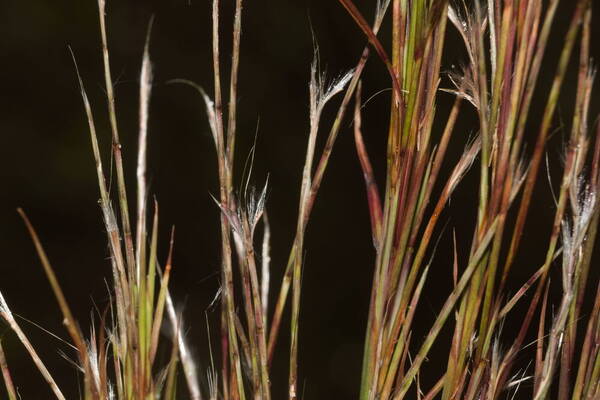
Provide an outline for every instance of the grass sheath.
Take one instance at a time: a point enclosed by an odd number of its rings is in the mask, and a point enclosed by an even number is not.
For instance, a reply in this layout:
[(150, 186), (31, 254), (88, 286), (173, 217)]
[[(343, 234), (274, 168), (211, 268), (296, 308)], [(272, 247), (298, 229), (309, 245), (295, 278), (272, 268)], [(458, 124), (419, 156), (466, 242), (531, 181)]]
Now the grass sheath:
[[(317, 48), (308, 76), (308, 123), (293, 236), (282, 271), (271, 260), (271, 239), (280, 232), (267, 219), (268, 178), (260, 190), (251, 184), (252, 172), (236, 175), (237, 136), (242, 134), (237, 104), (242, 52), (243, 0), (235, 0), (231, 29), (231, 61), (222, 61), (222, 1), (211, 0), (213, 90), (210, 94), (198, 84), (184, 79), (172, 80), (193, 87), (201, 96), (215, 148), (219, 191), (214, 198), (220, 224), (220, 356), (213, 360), (209, 326), (210, 361), (196, 362), (186, 340), (184, 319), (176, 311), (168, 283), (174, 270), (174, 228), (164, 265), (159, 256), (159, 206), (151, 202), (147, 174), (153, 76), (150, 54), (150, 21), (140, 69), (135, 211), (130, 210), (109, 53), (105, 0), (97, 0), (112, 158), (105, 167), (93, 110), (71, 48), (88, 127), (110, 257), (110, 305), (86, 333), (77, 322), (40, 239), (24, 211), (19, 209), (56, 300), (76, 355), (85, 400), (145, 400), (150, 399), (271, 400), (272, 359), (278, 351), (288, 357), (287, 399), (298, 400), (302, 378), (302, 298), (313, 294), (302, 291), (302, 272), (313, 265), (305, 261), (307, 227), (337, 139), (347, 119), (351, 119), (355, 148), (364, 181), (374, 250), (371, 291), (366, 322), (359, 393), (359, 400), (496, 400), (523, 395), (534, 400), (600, 400), (600, 282), (593, 266), (600, 210), (600, 124), (593, 104), (595, 69), (592, 60), (592, 0), (574, 0), (563, 39), (556, 39), (556, 15), (567, 0), (477, 0), (470, 2), (443, 0), (378, 0), (371, 25), (353, 0), (339, 0), (340, 8), (365, 36), (365, 45), (354, 67), (330, 80), (321, 72)], [(562, 127), (566, 132), (560, 172), (551, 178), (559, 182), (549, 230), (535, 234), (545, 245), (532, 269), (527, 269), (523, 236), (536, 228), (531, 222), (532, 206), (538, 204), (541, 161), (549, 150), (558, 108), (563, 101), (573, 103)], [(387, 69), (391, 90), (385, 164), (373, 159), (362, 100), (364, 72), (372, 50)], [(471, 194), (474, 208), (467, 218), (470, 231), (453, 230), (452, 256), (446, 260), (435, 252), (449, 233), (440, 226), (457, 205), (448, 206), (456, 192)], [(17, 337), (58, 400), (65, 397), (0, 293), (0, 317)], [(422, 298), (434, 290), (430, 281), (452, 275), (452, 285), (430, 326), (421, 334)], [(456, 32), (464, 47), (464, 65), (447, 73), (444, 59), (450, 29)], [(9, 400), (20, 398), (0, 341), (0, 368)], [(472, 136), (463, 133), (463, 110), (469, 106), (477, 119)], [(436, 377), (427, 361), (435, 348), (444, 361), (444, 371)], [(576, 65), (574, 96), (560, 96), (571, 71), (569, 65)], [(339, 93), (334, 121), (326, 126), (322, 115)], [(390, 41), (377, 37), (385, 21), (392, 27)], [(557, 63), (547, 62), (547, 47), (559, 49)], [(440, 96), (453, 96), (453, 104), (441, 113)], [(106, 182), (114, 167), (117, 191), (112, 194)], [(540, 89), (546, 76), (550, 76), (548, 91)], [(534, 104), (542, 105), (539, 119), (532, 110)], [(502, 330), (507, 321), (514, 325), (515, 329)], [(281, 325), (289, 315), (289, 330)], [(288, 351), (278, 341), (285, 336)], [(517, 267), (530, 275), (515, 274)], [(210, 365), (203, 378), (202, 365)], [(272, 281), (283, 272), (281, 283)]]

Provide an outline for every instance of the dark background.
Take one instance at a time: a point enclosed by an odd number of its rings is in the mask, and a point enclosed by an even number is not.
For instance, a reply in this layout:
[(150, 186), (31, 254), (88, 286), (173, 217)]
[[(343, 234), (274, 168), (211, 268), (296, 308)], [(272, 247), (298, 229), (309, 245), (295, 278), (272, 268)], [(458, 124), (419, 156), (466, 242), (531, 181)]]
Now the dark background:
[[(0, 7), (0, 289), (14, 312), (65, 338), (59, 311), (16, 208), (23, 206), (37, 228), (69, 301), (82, 325), (87, 328), (95, 306), (103, 308), (108, 301), (105, 279), (109, 279), (106, 239), (97, 200), (98, 192), (87, 126), (68, 45), (74, 50), (91, 100), (106, 164), (109, 160), (110, 132), (106, 112), (96, 1), (28, 1), (4, 0)], [(134, 188), (137, 124), (138, 75), (147, 23), (152, 15), (156, 17), (150, 48), (155, 70), (150, 119), (149, 166), (152, 193), (160, 203), (161, 256), (164, 260), (170, 225), (177, 226), (172, 292), (187, 321), (189, 342), (203, 372), (207, 368), (208, 346), (204, 314), (207, 310), (215, 342), (218, 309), (206, 310), (218, 287), (219, 253), (218, 209), (208, 194), (218, 192), (215, 151), (200, 98), (189, 87), (165, 84), (173, 77), (194, 80), (212, 92), (210, 2), (205, 0), (108, 1), (107, 22), (118, 114), (129, 187)], [(238, 182), (245, 159), (258, 131), (253, 182), (261, 186), (269, 174), (268, 208), (272, 226), (272, 293), (276, 293), (292, 241), (308, 127), (308, 83), (313, 44), (311, 29), (320, 48), (322, 64), (331, 77), (354, 66), (366, 41), (343, 9), (335, 0), (247, 1), (244, 10), (239, 98), (238, 141), (236, 166)], [(305, 399), (352, 399), (357, 395), (374, 252), (372, 248), (364, 186), (347, 120), (337, 142), (307, 233), (300, 335), (300, 386)], [(456, 229), (461, 257), (467, 255), (474, 217), (477, 173), (470, 173), (454, 196), (440, 226), (446, 225), (435, 261), (418, 313), (413, 343), (430, 326), (451, 286), (452, 227)], [(548, 182), (543, 178), (540, 183), (514, 278), (513, 290), (542, 262), (553, 211)], [(15, 336), (0, 324), (0, 331), (11, 371), (24, 399), (48, 399), (52, 395)], [(77, 398), (76, 370), (57, 353), (67, 347), (25, 320), (20, 322), (68, 398)], [(374, 98), (365, 108), (364, 133), (379, 181), (383, 183), (386, 128), (389, 97), (387, 92)], [(572, 67), (558, 113), (567, 123), (554, 134), (549, 152), (552, 177), (558, 180), (561, 155), (575, 84)], [(545, 96), (558, 56), (570, 12), (568, 4), (559, 14), (544, 66), (539, 96)], [(273, 371), (274, 398), (284, 398), (287, 379), (287, 324), (285, 320)], [(477, 126), (474, 112), (465, 106), (448, 158), (455, 161)], [(385, 70), (378, 59), (371, 60), (365, 73), (364, 99), (390, 86)], [(229, 69), (231, 10), (233, 1), (224, 1), (222, 27), (223, 77)], [(466, 59), (454, 29), (450, 26), (444, 61), (445, 71)], [(426, 385), (443, 373), (446, 358), (435, 347), (423, 378)], [(449, 94), (439, 94), (438, 120), (443, 122), (453, 99)], [(331, 105), (323, 118), (321, 140), (329, 128), (335, 106)], [(375, 1), (357, 1), (370, 20)], [(544, 101), (533, 102), (532, 121), (539, 117)], [(443, 333), (439, 347), (443, 350), (449, 339), (450, 329)], [(593, 53), (600, 57), (598, 42), (593, 42)], [(504, 328), (510, 341), (511, 320)], [(386, 39), (389, 28), (385, 25), (381, 36)], [(591, 116), (599, 110), (595, 98)], [(600, 33), (596, 23), (593, 38)], [(537, 132), (529, 130), (529, 141)]]

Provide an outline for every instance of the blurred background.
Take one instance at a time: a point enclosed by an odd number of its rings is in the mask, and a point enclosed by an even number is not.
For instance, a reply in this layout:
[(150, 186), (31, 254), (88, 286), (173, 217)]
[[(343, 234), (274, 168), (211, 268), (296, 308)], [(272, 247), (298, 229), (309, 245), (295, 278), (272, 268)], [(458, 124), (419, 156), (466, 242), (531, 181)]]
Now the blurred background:
[[(16, 208), (23, 207), (36, 227), (80, 324), (86, 328), (107, 304), (110, 267), (87, 125), (68, 45), (73, 49), (92, 104), (105, 162), (109, 162), (110, 131), (107, 117), (96, 1), (44, 0), (0, 1), (0, 290), (68, 398), (78, 398), (77, 371), (59, 354), (70, 349), (27, 320), (65, 338), (60, 313)], [(188, 341), (202, 370), (207, 368), (209, 342), (204, 318), (207, 313), (216, 345), (218, 307), (208, 308), (219, 287), (219, 211), (209, 195), (218, 192), (216, 159), (203, 104), (195, 91), (185, 86), (166, 83), (175, 77), (192, 80), (213, 92), (209, 0), (127, 0), (107, 2), (107, 24), (118, 115), (129, 188), (134, 188), (137, 128), (138, 78), (147, 24), (153, 14), (155, 19), (150, 48), (155, 74), (150, 116), (149, 167), (151, 193), (160, 203), (160, 258), (166, 258), (170, 226), (177, 227), (171, 291), (185, 318)], [(366, 41), (340, 4), (335, 0), (245, 1), (238, 106), (237, 184), (255, 138), (257, 152), (251, 181), (260, 188), (269, 176), (267, 208), (272, 226), (272, 295), (277, 293), (293, 237), (308, 127), (308, 82), (314, 42), (320, 47), (321, 66), (331, 78), (355, 66)], [(300, 386), (305, 399), (352, 399), (357, 397), (374, 254), (362, 176), (347, 119), (340, 134), (307, 233), (300, 332)], [(418, 314), (412, 343), (419, 343), (451, 288), (453, 229), (457, 235), (461, 260), (467, 257), (475, 214), (476, 172), (471, 172), (453, 197), (439, 228), (440, 243)], [(380, 185), (383, 181), (390, 91), (374, 95), (390, 86), (386, 70), (378, 59), (372, 58), (364, 74), (364, 99), (374, 96), (364, 108), (364, 135)], [(554, 208), (544, 170), (513, 280), (513, 292), (543, 260), (547, 227), (551, 224)], [(53, 396), (26, 353), (9, 329), (0, 323), (0, 333), (13, 376), (23, 399), (45, 399)], [(567, 123), (554, 133), (549, 147), (550, 175), (556, 185), (575, 83), (572, 65), (556, 120), (559, 128), (565, 115)], [(546, 94), (570, 14), (569, 3), (559, 12), (543, 69), (539, 94)], [(285, 319), (273, 370), (273, 398), (284, 398), (286, 392), (288, 344)], [(449, 160), (455, 160), (478, 128), (474, 112), (465, 105), (449, 151)], [(466, 61), (461, 42), (450, 25), (443, 69), (448, 71)], [(222, 12), (223, 71), (228, 71), (233, 1), (225, 0)], [(433, 356), (426, 365), (424, 387), (443, 374), (446, 358)], [(453, 101), (451, 94), (439, 93), (437, 135)], [(332, 102), (323, 119), (320, 147), (330, 126), (337, 102)], [(543, 102), (534, 103), (529, 140), (534, 137)], [(357, 4), (370, 21), (376, 1), (361, 0)], [(437, 345), (443, 350), (450, 340), (448, 328)], [(386, 24), (380, 36), (386, 44), (390, 29)], [(600, 59), (600, 45), (594, 42), (595, 59)], [(600, 24), (595, 24), (593, 38), (600, 37)], [(592, 116), (600, 109), (595, 98)], [(511, 333), (510, 318), (503, 329)]]

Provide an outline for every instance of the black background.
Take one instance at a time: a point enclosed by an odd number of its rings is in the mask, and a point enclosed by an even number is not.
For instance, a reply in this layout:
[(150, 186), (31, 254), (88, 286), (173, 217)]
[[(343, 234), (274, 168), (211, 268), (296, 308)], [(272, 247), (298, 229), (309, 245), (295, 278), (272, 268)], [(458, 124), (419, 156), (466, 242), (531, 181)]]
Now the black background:
[[(110, 135), (104, 93), (96, 1), (29, 1), (3, 0), (0, 11), (0, 289), (14, 312), (65, 338), (58, 308), (16, 208), (23, 206), (37, 228), (72, 307), (85, 328), (96, 306), (102, 309), (108, 301), (105, 279), (109, 278), (106, 241), (97, 200), (98, 192), (86, 121), (68, 45), (74, 50), (93, 108), (106, 164), (109, 160)], [(207, 368), (208, 346), (204, 313), (208, 313), (214, 340), (217, 333), (217, 309), (206, 309), (218, 289), (219, 251), (218, 209), (208, 194), (218, 192), (215, 151), (200, 98), (189, 87), (165, 84), (172, 78), (191, 79), (213, 92), (209, 0), (108, 1), (107, 22), (118, 115), (129, 187), (134, 189), (136, 145), (138, 76), (147, 23), (152, 15), (156, 17), (150, 48), (155, 71), (150, 120), (149, 165), (152, 192), (160, 203), (161, 258), (165, 259), (170, 225), (177, 227), (172, 293), (187, 322), (189, 342), (202, 371)], [(319, 45), (322, 65), (330, 77), (354, 66), (366, 41), (337, 0), (265, 0), (245, 2), (239, 96), (238, 143), (236, 165), (238, 179), (257, 131), (257, 147), (252, 181), (260, 187), (269, 174), (268, 208), (272, 226), (272, 294), (277, 291), (293, 235), (308, 126), (308, 79), (313, 50), (312, 29)], [(347, 120), (340, 134), (307, 232), (300, 335), (300, 385), (305, 399), (349, 399), (357, 397), (373, 258), (368, 215), (362, 178)], [(416, 320), (413, 342), (419, 343), (451, 287), (452, 229), (456, 229), (461, 259), (467, 254), (475, 215), (477, 173), (469, 173), (442, 218), (441, 240)], [(513, 291), (541, 263), (554, 209), (543, 170), (513, 281)], [(24, 399), (45, 399), (53, 396), (22, 347), (4, 325), (0, 329), (11, 371)], [(57, 353), (59, 349), (70, 354), (67, 347), (23, 319), (21, 323), (68, 398), (77, 398), (76, 370)], [(364, 133), (380, 184), (383, 180), (389, 91), (372, 99), (364, 109)], [(556, 121), (562, 128), (553, 135), (549, 152), (552, 178), (556, 181), (576, 81), (571, 68)], [(539, 96), (546, 94), (571, 11), (567, 1), (560, 11), (543, 68)], [(285, 320), (273, 371), (274, 398), (284, 398), (287, 379), (287, 324)], [(449, 160), (455, 160), (477, 127), (474, 112), (465, 106), (450, 149)], [(443, 373), (450, 330), (445, 330), (425, 369), (425, 386)], [(380, 60), (372, 58), (365, 73), (364, 99), (390, 85)], [(454, 29), (450, 26), (444, 60), (444, 71), (467, 60)], [(223, 71), (229, 71), (232, 1), (227, 0), (222, 9)], [(453, 99), (449, 94), (439, 93), (437, 135)], [(544, 101), (534, 101), (529, 141), (536, 135), (535, 125)], [(331, 104), (323, 119), (321, 140), (329, 128), (335, 106)], [(375, 1), (357, 1), (370, 20)], [(506, 340), (510, 340), (518, 318), (505, 324)], [(600, 57), (598, 41), (593, 42), (593, 53)], [(598, 110), (598, 102), (594, 99), (592, 117)], [(383, 27), (382, 38), (388, 37), (389, 27)], [(593, 38), (600, 37), (596, 23)]]

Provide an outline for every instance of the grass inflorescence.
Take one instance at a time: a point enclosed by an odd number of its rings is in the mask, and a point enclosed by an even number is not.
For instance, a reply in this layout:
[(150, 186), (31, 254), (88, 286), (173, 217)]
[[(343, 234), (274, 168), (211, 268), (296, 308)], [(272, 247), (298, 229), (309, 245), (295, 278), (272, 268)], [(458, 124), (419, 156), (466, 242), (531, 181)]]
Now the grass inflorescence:
[[(111, 261), (110, 304), (86, 337), (72, 313), (40, 239), (24, 211), (20, 211), (60, 308), (81, 375), (83, 399), (150, 399), (271, 400), (271, 365), (280, 337), (288, 339), (288, 399), (299, 399), (302, 274), (305, 262), (307, 228), (337, 138), (346, 119), (351, 121), (358, 162), (363, 170), (375, 257), (365, 336), (359, 396), (360, 400), (441, 399), (489, 400), (522, 396), (533, 399), (600, 399), (600, 287), (592, 263), (600, 210), (600, 123), (593, 130), (591, 103), (595, 72), (591, 59), (592, 0), (575, 0), (564, 40), (550, 44), (558, 8), (567, 0), (476, 0), (472, 2), (441, 0), (377, 0), (372, 24), (352, 0), (338, 0), (368, 41), (349, 70), (330, 80), (321, 72), (318, 50), (310, 67), (308, 117), (305, 156), (300, 180), (295, 232), (282, 280), (274, 288), (270, 266), (271, 232), (267, 214), (268, 178), (260, 190), (253, 187), (250, 172), (242, 171), (242, 190), (236, 190), (237, 105), (243, 16), (243, 0), (236, 0), (233, 14), (231, 60), (223, 63), (220, 0), (212, 1), (212, 58), (214, 93), (209, 93), (193, 81), (173, 80), (195, 89), (203, 100), (216, 153), (219, 190), (214, 199), (220, 213), (220, 326), (211, 329), (218, 332), (220, 347), (203, 372), (194, 361), (183, 334), (183, 321), (174, 308), (169, 288), (175, 231), (171, 232), (169, 255), (164, 262), (157, 257), (159, 205), (150, 201), (147, 179), (147, 148), (152, 78), (150, 22), (139, 78), (139, 123), (134, 214), (125, 182), (124, 155), (121, 147), (108, 43), (105, 0), (97, 0), (112, 153), (109, 166), (103, 165), (92, 106), (75, 62), (90, 137)], [(559, 102), (570, 62), (576, 65), (576, 86), (563, 155), (551, 229), (537, 234), (546, 247), (540, 263), (526, 281), (515, 282), (514, 269), (522, 253), (524, 232), (532, 227), (528, 221)], [(368, 61), (384, 63), (391, 87), (384, 182), (380, 187), (363, 132), (361, 77)], [(454, 258), (437, 261), (436, 252), (442, 216), (452, 196), (468, 174), (478, 176), (473, 190), (476, 207), (469, 234), (454, 235)], [(428, 290), (428, 279), (450, 273), (453, 285), (424, 335), (415, 334), (421, 299)], [(66, 398), (0, 294), (0, 316), (21, 342), (58, 400)], [(460, 36), (466, 57), (460, 71), (444, 72), (442, 60), (450, 29)], [(445, 371), (427, 388), (422, 377), (431, 376), (426, 362), (445, 328), (451, 337), (444, 349)], [(478, 123), (474, 136), (459, 132), (458, 121), (467, 106), (476, 114)], [(0, 366), (9, 400), (18, 394), (0, 341)], [(341, 97), (331, 126), (321, 121), (324, 110), (335, 96)], [(447, 116), (437, 112), (438, 96), (455, 97)], [(552, 79), (549, 90), (539, 90), (541, 70), (549, 68)], [(545, 62), (547, 47), (560, 47), (557, 66)], [(378, 37), (383, 24), (391, 24), (390, 41)], [(116, 175), (116, 196), (106, 185), (113, 168)], [(541, 119), (532, 118), (532, 104), (542, 105)], [(513, 331), (502, 331), (507, 318), (517, 322)], [(458, 256), (457, 241), (469, 248), (466, 257)], [(560, 300), (552, 305), (551, 288), (560, 289)], [(183, 372), (184, 389), (177, 387), (177, 371)], [(585, 306), (586, 295), (593, 297), (593, 307)], [(454, 158), (450, 146), (464, 150)], [(169, 357), (156, 357), (164, 347)], [(317, 139), (326, 132), (322, 149)], [(530, 368), (522, 368), (524, 358), (529, 359)], [(290, 326), (282, 325), (288, 311)], [(166, 325), (171, 335), (160, 334)]]

